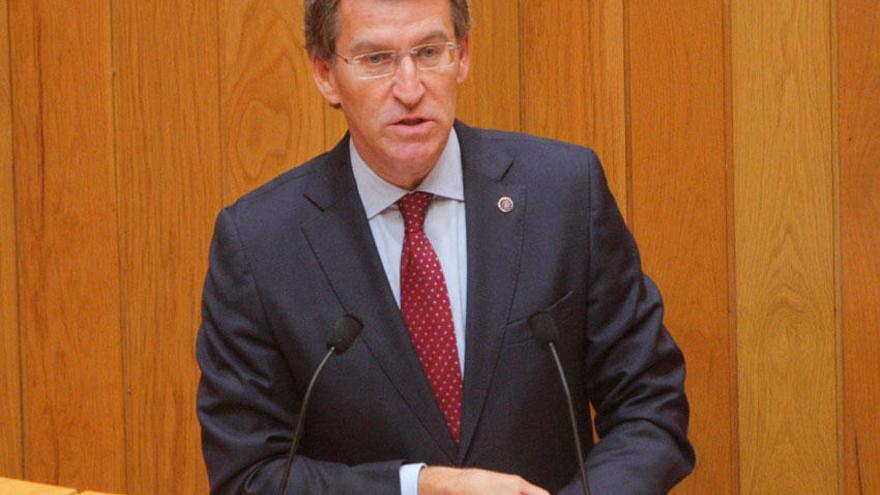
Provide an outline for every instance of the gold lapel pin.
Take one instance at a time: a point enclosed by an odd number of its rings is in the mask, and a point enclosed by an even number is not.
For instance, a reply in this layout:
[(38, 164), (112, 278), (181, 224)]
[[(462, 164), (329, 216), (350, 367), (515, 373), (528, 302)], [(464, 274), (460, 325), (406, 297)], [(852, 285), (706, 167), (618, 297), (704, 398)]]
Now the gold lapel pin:
[(514, 202), (512, 198), (508, 196), (503, 196), (498, 200), (497, 205), (498, 209), (503, 213), (509, 213), (513, 210), (515, 206)]

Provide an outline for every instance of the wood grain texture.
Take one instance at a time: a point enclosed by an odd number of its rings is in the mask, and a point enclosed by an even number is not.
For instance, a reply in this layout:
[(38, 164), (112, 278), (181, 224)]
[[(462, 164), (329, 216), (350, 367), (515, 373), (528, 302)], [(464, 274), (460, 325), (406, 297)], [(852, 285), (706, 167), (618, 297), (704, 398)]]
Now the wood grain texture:
[(324, 150), (323, 102), (313, 85), (304, 48), (301, 4), (278, 0), (220, 0), (220, 8), (221, 126), (224, 172), (224, 201), (229, 202), (279, 174)]
[(734, 387), (735, 367), (730, 354), (728, 255), (727, 143), (725, 125), (725, 60), (724, 1), (682, 3), (677, 0), (647, 0), (630, 3), (628, 10), (631, 164), (630, 221), (641, 248), (645, 271), (660, 285), (666, 304), (666, 324), (683, 349), (688, 363), (687, 389), (691, 407), (690, 436), (699, 457), (697, 469), (674, 493), (683, 494), (736, 494), (736, 447)]
[(218, 21), (217, 2), (210, 0), (181, 0), (162, 2), (135, 0), (115, 0), (114, 40), (118, 71), (117, 82), (118, 172), (120, 190), (121, 274), (125, 346), (128, 494), (207, 493), (207, 481), (201, 454), (200, 430), (195, 414), (195, 397), (199, 374), (192, 347), (200, 321), (200, 299), (214, 219), (221, 206), (222, 178), (220, 149), (219, 64), (217, 51)]
[[(880, 336), (880, 198), (880, 5), (874, 0), (685, 1), (667, 0), (474, 0), (473, 67), (459, 100), (459, 115), (469, 124), (529, 132), (588, 145), (599, 151), (614, 193), (641, 245), (646, 271), (660, 284), (667, 304), (667, 324), (686, 354), (698, 469), (674, 494), (830, 494), (865, 495), (880, 492)], [(133, 495), (208, 492), (193, 406), (198, 371), (192, 353), (212, 222), (221, 205), (334, 144), (347, 128), (342, 113), (328, 107), (313, 86), (303, 45), (301, 4), (274, 0), (78, 0), (0, 1), (0, 103), (0, 136), (0, 455), (0, 475)], [(836, 362), (833, 83), (833, 15), (837, 15), (842, 362)], [(837, 399), (844, 394), (842, 442), (838, 437)]]
[(0, 399), (0, 449), (0, 476), (22, 477), (22, 439), (20, 349), (18, 317), (18, 282), (16, 244), (15, 206), (11, 98), (11, 80), (9, 55), (8, 6), (7, 0), (0, 0)]
[(845, 495), (866, 495), (880, 492), (880, 424), (877, 420), (880, 403), (880, 335), (876, 330), (880, 327), (880, 232), (880, 109), (880, 3), (872, 0), (838, 0), (839, 120), (840, 144), (840, 213), (842, 269), (842, 303), (845, 401), (844, 405)]
[(116, 184), (114, 163), (110, 4), (108, 0), (40, 1), (10, 3), (10, 32), (12, 45), (14, 133), (20, 305), (23, 358), (24, 439), (25, 477), (37, 481), (118, 491), (125, 488), (123, 389), (121, 350)]
[(631, 171), (627, 161), (627, 119), (625, 50), (626, 26), (624, 0), (592, 0), (588, 3), (590, 24), (588, 46), (590, 56), (588, 68), (590, 72), (589, 102), (591, 109), (589, 117), (590, 135), (589, 142), (601, 159), (609, 185), (617, 200), (622, 213), (627, 220), (631, 219), (629, 191), (629, 175)]
[(741, 494), (826, 494), (838, 492), (837, 386), (834, 247), (832, 89), (831, 44), (831, 1), (774, 1), (744, 0), (731, 3), (734, 162), (735, 170), (735, 208), (739, 429)]
[(459, 94), (457, 116), (469, 125), (482, 127), (516, 131), (520, 129), (520, 79), (519, 11), (517, 3), (509, 0), (482, 0), (471, 3), (472, 31), (470, 38), (471, 62), (469, 75)]
[[(527, 132), (583, 145), (590, 145), (591, 106), (589, 102), (591, 80), (589, 66), (589, 30), (584, 28), (589, 25), (588, 0), (521, 0), (520, 5), (520, 26), (522, 94), (522, 129)], [(561, 24), (560, 18), (567, 21)]]
[(521, 129), (525, 132), (597, 148), (603, 153), (601, 157), (611, 188), (624, 215), (628, 217), (624, 91), (623, 28), (623, 3), (619, 0), (521, 0), (520, 8)]

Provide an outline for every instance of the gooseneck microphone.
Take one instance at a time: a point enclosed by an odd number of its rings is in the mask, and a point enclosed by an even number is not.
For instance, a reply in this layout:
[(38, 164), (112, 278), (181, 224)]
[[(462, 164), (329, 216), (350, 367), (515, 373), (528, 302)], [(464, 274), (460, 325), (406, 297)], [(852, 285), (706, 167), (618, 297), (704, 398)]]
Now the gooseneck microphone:
[(576, 449), (577, 463), (581, 476), (584, 495), (590, 495), (588, 480), (584, 463), (584, 458), (571, 395), (564, 371), (556, 347), (559, 335), (557, 327), (551, 315), (545, 312), (539, 312), (534, 314), (529, 318), (528, 323), (535, 339), (542, 347), (549, 350), (554, 358), (567, 402)]
[(298, 419), (294, 432), (293, 441), (288, 455), (283, 477), (279, 488), (278, 495), (284, 495), (294, 457), (303, 432), (304, 420), (312, 391), (319, 376), (332, 355), (345, 353), (362, 331), (363, 324), (357, 317), (350, 315), (345, 315), (337, 321), (327, 340), (328, 351), (312, 375), (300, 408)]

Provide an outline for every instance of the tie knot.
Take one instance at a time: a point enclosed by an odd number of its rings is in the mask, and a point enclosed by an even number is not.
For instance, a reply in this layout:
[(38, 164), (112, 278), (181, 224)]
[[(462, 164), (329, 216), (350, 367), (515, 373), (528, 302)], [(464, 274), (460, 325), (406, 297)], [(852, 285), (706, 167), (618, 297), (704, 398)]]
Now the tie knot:
[(420, 191), (408, 194), (396, 202), (400, 209), (404, 222), (406, 233), (413, 233), (422, 231), (428, 207), (433, 198), (432, 194)]

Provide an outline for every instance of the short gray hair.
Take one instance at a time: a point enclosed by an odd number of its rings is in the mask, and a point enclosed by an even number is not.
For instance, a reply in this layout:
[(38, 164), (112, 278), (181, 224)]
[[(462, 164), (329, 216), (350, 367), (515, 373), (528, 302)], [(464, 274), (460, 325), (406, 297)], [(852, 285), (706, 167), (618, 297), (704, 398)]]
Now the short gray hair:
[[(329, 60), (335, 52), (335, 44), (339, 29), (338, 22), (338, 7), (341, 0), (304, 0), (304, 26), (306, 47), (310, 57), (320, 60)], [(456, 37), (459, 41), (469, 34), (471, 27), (471, 19), (469, 11), (468, 0), (449, 0), (451, 13)]]

